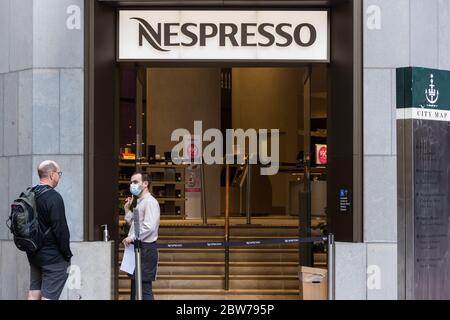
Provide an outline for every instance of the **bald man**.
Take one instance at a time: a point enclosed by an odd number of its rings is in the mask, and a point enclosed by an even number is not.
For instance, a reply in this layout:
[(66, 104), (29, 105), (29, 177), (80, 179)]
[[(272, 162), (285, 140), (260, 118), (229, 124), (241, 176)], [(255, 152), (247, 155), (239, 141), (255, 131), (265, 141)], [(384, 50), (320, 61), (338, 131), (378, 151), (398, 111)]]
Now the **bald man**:
[(48, 160), (41, 163), (38, 167), (38, 173), (40, 181), (39, 185), (34, 187), (39, 224), (44, 235), (44, 239), (42, 248), (34, 254), (28, 254), (28, 258), (30, 265), (30, 288), (28, 300), (58, 300), (68, 277), (68, 271), (72, 254), (70, 247), (70, 235), (66, 219), (64, 203), (60, 194), (54, 189), (58, 184), (62, 176), (62, 172), (59, 165), (55, 161)]

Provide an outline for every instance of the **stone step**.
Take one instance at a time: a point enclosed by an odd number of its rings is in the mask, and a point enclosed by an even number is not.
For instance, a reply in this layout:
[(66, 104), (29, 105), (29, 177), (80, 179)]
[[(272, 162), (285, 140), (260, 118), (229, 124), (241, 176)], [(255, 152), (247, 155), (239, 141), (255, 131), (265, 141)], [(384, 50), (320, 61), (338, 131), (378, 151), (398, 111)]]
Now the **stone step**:
[[(253, 274), (249, 275), (230, 275), (230, 279), (254, 280), (298, 280), (298, 277), (294, 275), (256, 275)], [(215, 280), (219, 279), (223, 280), (225, 276), (221, 275), (158, 275), (156, 280), (173, 280), (171, 279), (178, 280)], [(118, 279), (125, 279), (130, 280), (126, 274), (120, 274)]]
[[(272, 261), (281, 262), (283, 261), (294, 262), (298, 261), (298, 250), (294, 249), (230, 249), (230, 261), (255, 261), (268, 262)], [(217, 261), (223, 261), (224, 259), (225, 249), (203, 249), (195, 250), (185, 249), (187, 250), (159, 249), (159, 261)], [(119, 260), (121, 260), (123, 255), (123, 251), (119, 251)]]
[[(270, 267), (291, 266), (298, 266), (298, 262), (230, 262), (230, 266), (239, 267)], [(202, 262), (204, 261), (162, 261), (158, 263), (158, 266), (209, 266), (222, 265), (225, 263), (222, 261), (214, 261), (212, 262), (208, 261)]]
[[(224, 262), (160, 262), (158, 265), (158, 275), (199, 275), (203, 274), (208, 275), (224, 275)], [(263, 263), (259, 262), (230, 262), (230, 274), (235, 275), (268, 274), (266, 275), (296, 275), (298, 272), (298, 264), (290, 262), (273, 262), (269, 263), (265, 262)]]
[[(256, 247), (252, 248), (230, 248), (230, 253), (247, 253), (251, 252), (270, 253), (298, 253), (298, 249), (294, 248), (265, 248)], [(226, 248), (163, 248), (158, 250), (160, 254), (161, 253), (179, 253), (183, 254), (188, 253), (196, 253), (203, 252), (201, 253), (218, 252), (224, 252)], [(119, 249), (119, 254), (123, 254), (125, 248), (121, 247)]]
[[(229, 282), (230, 289), (264, 289), (268, 290), (295, 289), (299, 287), (299, 279), (237, 279), (231, 278)], [(222, 277), (215, 279), (193, 279), (195, 280), (187, 279), (167, 279), (163, 280), (159, 278), (153, 283), (153, 288), (158, 289), (223, 289), (225, 285), (225, 281)], [(124, 279), (119, 281), (119, 288), (130, 288), (130, 279)]]
[(194, 275), (222, 275), (225, 273), (224, 270), (225, 269), (223, 264), (215, 264), (211, 265), (204, 265), (196, 266), (192, 265), (188, 266), (180, 265), (158, 266), (158, 275), (177, 275), (181, 274)]
[[(155, 295), (155, 299), (160, 300), (284, 300), (282, 301), (289, 300), (300, 300), (300, 295), (234, 295), (230, 294), (226, 295), (206, 295), (208, 296), (200, 295), (192, 295), (163, 294)], [(122, 300), (129, 300), (128, 296), (127, 298)]]
[[(230, 260), (236, 262), (246, 262), (244, 261), (253, 262), (297, 262), (298, 260), (298, 253), (272, 253), (246, 252), (248, 253), (240, 252), (230, 252)], [(216, 253), (192, 253), (188, 254), (170, 253), (160, 253), (160, 261), (193, 261), (191, 260), (200, 261), (219, 261), (224, 260), (224, 252), (220, 252)]]
[[(160, 289), (164, 288), (171, 289), (220, 289), (224, 288), (224, 276), (220, 275), (207, 276), (203, 275), (194, 276), (190, 275), (168, 276), (159, 275), (153, 285), (154, 289)], [(252, 275), (246, 276), (235, 276), (231, 275), (230, 277), (229, 284), (231, 289), (295, 289), (299, 287), (299, 281), (297, 276), (267, 276), (263, 275), (259, 276)], [(121, 277), (119, 280), (119, 288), (130, 288), (130, 281), (128, 277)]]
[[(272, 261), (270, 260), (279, 261), (292, 261), (290, 262), (298, 261), (298, 249), (286, 248), (258, 248), (246, 249), (230, 248), (229, 252), (231, 260), (240, 261)], [(203, 261), (208, 260), (213, 261), (217, 260), (220, 261), (224, 259), (225, 249), (159, 249), (159, 260), (162, 261), (177, 261), (175, 260), (183, 261), (190, 257), (196, 257), (198, 260)], [(326, 264), (327, 260), (327, 255), (324, 253), (314, 253), (314, 260), (316, 264)], [(119, 263), (123, 256), (123, 249), (119, 249), (118, 256)]]
[[(226, 291), (222, 289), (197, 290), (193, 289), (154, 289), (153, 292), (156, 300), (300, 300), (300, 294), (299, 290), (242, 290), (232, 290)], [(129, 300), (130, 294), (130, 289), (119, 289), (119, 300)]]
[[(230, 251), (230, 261), (235, 262), (298, 262), (298, 249), (236, 249), (232, 248)], [(220, 262), (224, 261), (225, 249), (159, 249), (159, 261), (164, 262), (177, 261), (181, 262), (186, 261), (199, 261), (203, 262), (208, 261), (215, 261)], [(314, 258), (315, 266), (326, 266), (327, 262), (327, 258), (326, 254), (319, 254), (315, 253)], [(123, 256), (123, 250), (119, 250), (119, 263)]]
[[(234, 300), (245, 299), (270, 300), (281, 299), (285, 300), (299, 299), (298, 258), (298, 243), (290, 245), (269, 245), (249, 247), (234, 247), (229, 249), (230, 255), (230, 292), (224, 291), (224, 248), (165, 249), (159, 249), (158, 277), (154, 284), (155, 299), (205, 300), (203, 299)], [(158, 243), (179, 243), (224, 241), (224, 226), (191, 227), (183, 226), (166, 226), (160, 227)], [(293, 239), (298, 238), (298, 227), (280, 227), (244, 226), (230, 228), (230, 241), (244, 241), (264, 239), (288, 238)], [(128, 299), (130, 282), (126, 275), (121, 274), (119, 278), (119, 293), (121, 298)], [(326, 263), (326, 256), (314, 257), (317, 263)], [(123, 247), (119, 251), (119, 262), (123, 254)]]
[[(251, 227), (230, 227), (230, 236), (251, 236), (253, 237), (264, 236), (264, 235), (281, 237), (288, 236), (298, 236), (298, 228), (294, 227), (262, 227), (255, 226)], [(224, 236), (224, 227), (183, 227), (179, 228), (169, 227), (160, 227), (159, 232), (159, 236), (170, 236), (174, 235), (183, 236)]]
[[(158, 268), (164, 266), (188, 266), (186, 267), (193, 266), (222, 266), (226, 263), (222, 259), (215, 261), (158, 261)], [(250, 266), (271, 266), (275, 267), (280, 266), (298, 266), (298, 262), (294, 261), (275, 261), (277, 262), (271, 261), (230, 261), (230, 266), (234, 266), (236, 267), (241, 266), (245, 267)], [(120, 260), (119, 265), (120, 267)]]
[[(280, 226), (293, 227), (298, 226), (299, 221), (298, 216), (263, 214), (252, 214), (252, 222), (251, 226), (255, 225), (272, 227), (275, 226), (282, 227)], [(172, 220), (169, 221), (161, 220), (161, 226), (186, 227), (223, 227), (225, 223), (225, 217), (223, 214), (218, 216), (208, 216), (207, 226), (205, 225), (200, 217), (196, 218)], [(244, 214), (230, 213), (230, 221), (229, 219), (230, 226), (247, 226), (247, 220)]]
[[(195, 242), (193, 243), (200, 242), (216, 242), (214, 241), (220, 242), (225, 240), (224, 236), (217, 236), (185, 235), (173, 235), (161, 236), (161, 234), (158, 238), (158, 243), (164, 244), (165, 243), (188, 243)], [(242, 241), (261, 240), (280, 239), (278, 238), (289, 239), (296, 239), (296, 236), (282, 236), (282, 237), (274, 235), (262, 235), (257, 237), (253, 236), (247, 236), (240, 235), (238, 236), (230, 236), (229, 241)], [(295, 244), (285, 245), (283, 247), (298, 246), (298, 244), (293, 243)]]
[[(298, 255), (298, 246), (294, 245), (283, 246), (281, 245), (264, 245), (266, 246), (244, 247), (233, 247), (229, 249), (230, 254), (264, 254), (262, 255), (271, 254), (294, 254)], [(172, 255), (177, 254), (181, 255), (198, 254), (200, 253), (205, 255), (212, 254), (224, 254), (225, 248), (220, 248), (162, 248), (158, 249), (160, 256), (171, 254)], [(118, 259), (121, 260), (125, 249), (121, 246), (118, 250)]]
[[(301, 296), (297, 295), (244, 295), (222, 294), (224, 295), (216, 294), (200, 295), (192, 294), (178, 294), (175, 293), (171, 294), (154, 294), (154, 300), (177, 300), (190, 301), (207, 300), (226, 301), (230, 300), (234, 301), (239, 300), (245, 301), (254, 300), (268, 301), (273, 300), (279, 300), (283, 301), (292, 300), (301, 300)], [(130, 293), (119, 295), (118, 300), (125, 301), (130, 300)]]
[[(194, 261), (160, 261), (158, 264), (158, 275), (202, 275), (223, 275), (225, 266), (223, 261)], [(261, 274), (274, 275), (296, 275), (298, 272), (298, 263), (294, 262), (230, 262), (230, 274), (237, 275)], [(315, 267), (322, 268), (326, 268), (326, 263), (322, 264), (316, 264)]]
[(181, 241), (192, 242), (218, 241), (223, 241), (224, 237), (223, 235), (180, 235), (176, 234), (172, 235), (161, 235), (161, 233), (158, 237), (158, 242), (161, 243), (170, 243), (174, 242), (176, 243)]

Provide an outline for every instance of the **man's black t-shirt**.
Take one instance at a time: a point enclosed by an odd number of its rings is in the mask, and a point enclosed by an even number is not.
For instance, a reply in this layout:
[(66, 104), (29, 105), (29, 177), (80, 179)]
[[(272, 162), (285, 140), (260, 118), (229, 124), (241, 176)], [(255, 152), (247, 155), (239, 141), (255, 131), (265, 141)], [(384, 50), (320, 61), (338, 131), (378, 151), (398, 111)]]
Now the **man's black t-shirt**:
[[(64, 203), (60, 194), (51, 187), (39, 185), (35, 190), (37, 195), (36, 204), (41, 229), (44, 233), (48, 228), (52, 228), (45, 237), (42, 248), (34, 254), (28, 254), (29, 263), (39, 267), (59, 263), (65, 261), (69, 261), (72, 256), (72, 253), (70, 249), (70, 235), (66, 219)], [(39, 193), (48, 188), (51, 189), (39, 195)]]

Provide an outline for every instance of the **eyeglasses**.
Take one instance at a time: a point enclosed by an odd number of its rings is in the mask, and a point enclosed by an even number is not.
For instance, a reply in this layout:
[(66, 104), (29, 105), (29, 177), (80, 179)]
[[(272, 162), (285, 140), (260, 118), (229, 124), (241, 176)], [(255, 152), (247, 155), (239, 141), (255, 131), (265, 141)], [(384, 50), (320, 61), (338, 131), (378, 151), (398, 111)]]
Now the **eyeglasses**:
[(62, 176), (63, 172), (56, 172), (59, 176), (60, 178)]

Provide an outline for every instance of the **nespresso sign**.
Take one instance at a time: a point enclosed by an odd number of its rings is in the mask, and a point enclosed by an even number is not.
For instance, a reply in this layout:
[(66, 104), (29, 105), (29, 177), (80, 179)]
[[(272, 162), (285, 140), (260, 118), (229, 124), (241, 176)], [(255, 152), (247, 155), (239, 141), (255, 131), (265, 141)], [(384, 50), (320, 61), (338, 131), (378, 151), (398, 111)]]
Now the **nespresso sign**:
[(329, 28), (328, 11), (160, 11), (120, 10), (119, 18), (118, 60), (245, 60), (290, 61), (329, 61)]

